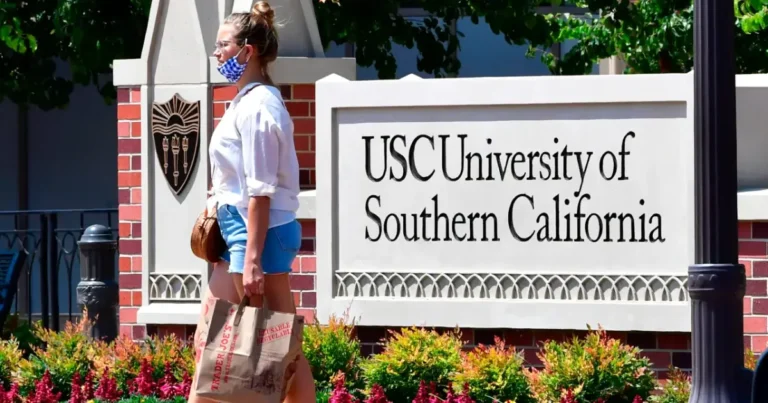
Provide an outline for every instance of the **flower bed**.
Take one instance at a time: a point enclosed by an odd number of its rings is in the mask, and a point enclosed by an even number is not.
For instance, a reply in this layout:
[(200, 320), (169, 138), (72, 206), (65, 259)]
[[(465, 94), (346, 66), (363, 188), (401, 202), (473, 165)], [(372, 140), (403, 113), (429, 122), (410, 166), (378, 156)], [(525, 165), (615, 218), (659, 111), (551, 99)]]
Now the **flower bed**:
[[(647, 359), (641, 356), (638, 349), (611, 338), (602, 330), (590, 331), (586, 337), (560, 342), (551, 341), (543, 344), (539, 355), (543, 368), (528, 368), (519, 352), (497, 339), (494, 345), (463, 351), (459, 331), (443, 333), (421, 328), (405, 328), (383, 340), (383, 352), (371, 357), (363, 357), (353, 324), (341, 318), (332, 318), (328, 326), (308, 325), (304, 333), (304, 351), (315, 376), (319, 402), (340, 403), (362, 402), (375, 403), (467, 403), (471, 402), (558, 403), (683, 403), (689, 400), (690, 378), (679, 370), (673, 370), (669, 380), (661, 384), (657, 382)], [(21, 323), (11, 317), (0, 345), (0, 403), (114, 402), (179, 403), (187, 401), (194, 367), (194, 352), (190, 344), (173, 336), (154, 337), (138, 343), (123, 336), (111, 343), (88, 340), (89, 324), (85, 321), (67, 325), (63, 331), (55, 332)], [(747, 365), (754, 367), (754, 357), (748, 352)]]

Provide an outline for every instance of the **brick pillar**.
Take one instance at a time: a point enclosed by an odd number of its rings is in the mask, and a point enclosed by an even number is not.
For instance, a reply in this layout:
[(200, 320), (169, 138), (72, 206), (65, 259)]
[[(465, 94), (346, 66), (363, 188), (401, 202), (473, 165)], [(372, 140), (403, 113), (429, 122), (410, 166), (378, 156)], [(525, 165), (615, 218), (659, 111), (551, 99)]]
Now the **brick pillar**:
[(750, 348), (756, 353), (760, 353), (765, 350), (768, 343), (768, 222), (744, 222), (739, 222), (739, 238), (740, 262), (745, 265), (747, 280), (746, 291), (744, 301), (744, 346)]
[(119, 88), (118, 93), (118, 189), (119, 215), (119, 284), (120, 288), (119, 303), (120, 334), (137, 339), (144, 338), (146, 333), (145, 326), (136, 324), (137, 311), (141, 305), (142, 295), (141, 287), (142, 283), (142, 254), (141, 238), (142, 228), (141, 183), (142, 179), (141, 164), (141, 89), (137, 88)]

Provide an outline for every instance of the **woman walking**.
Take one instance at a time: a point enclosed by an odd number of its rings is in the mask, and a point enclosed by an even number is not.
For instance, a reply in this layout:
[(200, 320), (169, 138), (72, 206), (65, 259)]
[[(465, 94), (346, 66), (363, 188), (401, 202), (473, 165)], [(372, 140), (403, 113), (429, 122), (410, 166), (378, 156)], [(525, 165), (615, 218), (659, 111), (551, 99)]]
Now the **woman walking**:
[[(274, 12), (266, 1), (258, 1), (250, 13), (232, 13), (219, 27), (214, 55), (219, 61), (218, 70), (230, 82), (236, 85), (238, 92), (213, 133), (209, 148), (212, 188), (209, 204), (217, 206), (218, 222), (227, 247), (221, 262), (215, 265), (204, 301), (210, 296), (237, 303), (245, 296), (250, 297), (252, 306), (259, 306), (263, 297), (272, 311), (296, 313), (288, 276), (301, 243), (301, 227), (296, 218), (299, 188), (299, 168), (293, 140), (293, 124), (282, 100), (280, 91), (271, 81), (267, 68), (278, 56), (278, 42), (274, 24)], [(308, 361), (301, 355), (299, 359), (294, 378), (284, 401), (290, 403), (312, 403), (316, 401), (314, 383)], [(194, 384), (188, 400), (192, 403), (209, 400), (195, 396)]]

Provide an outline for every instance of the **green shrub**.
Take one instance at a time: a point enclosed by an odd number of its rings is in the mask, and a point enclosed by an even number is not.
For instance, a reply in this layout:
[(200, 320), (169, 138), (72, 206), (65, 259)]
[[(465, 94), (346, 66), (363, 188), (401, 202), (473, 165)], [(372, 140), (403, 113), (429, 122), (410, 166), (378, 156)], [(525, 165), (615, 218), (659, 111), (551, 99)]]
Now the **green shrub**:
[(745, 368), (749, 369), (754, 371), (756, 368), (758, 357), (750, 348), (745, 348), (744, 351), (744, 364)]
[(478, 403), (501, 401), (513, 401), (517, 403), (534, 403), (523, 368), (523, 357), (512, 348), (506, 347), (503, 341), (497, 337), (493, 346), (481, 346), (467, 353), (462, 354), (462, 365), (452, 378), (455, 391), (459, 394), (466, 383), (469, 387), (469, 395)]
[(660, 394), (651, 397), (650, 402), (655, 403), (688, 403), (690, 395), (691, 382), (690, 377), (678, 368), (670, 368), (669, 376), (666, 382), (663, 386), (659, 387)]
[(311, 368), (314, 377), (317, 390), (331, 392), (333, 385), (331, 379), (340, 372), (345, 375), (347, 387), (352, 390), (361, 389), (363, 385), (360, 371), (361, 352), (360, 343), (353, 335), (354, 323), (347, 323), (346, 317), (331, 316), (328, 325), (322, 326), (316, 323), (305, 326), (303, 336), (303, 352)]
[(574, 337), (572, 341), (561, 343), (550, 341), (544, 344), (542, 351), (538, 355), (544, 365), (543, 371), (531, 370), (527, 372), (534, 396), (540, 401), (558, 401), (570, 391), (577, 403), (592, 403), (601, 398), (607, 403), (620, 402), (632, 402), (636, 396), (646, 400), (656, 384), (652, 372), (648, 369), (650, 364), (648, 359), (640, 356), (637, 348), (622, 344), (619, 340), (610, 338), (603, 329), (592, 331), (583, 339)]
[(0, 386), (7, 391), (13, 382), (13, 372), (19, 365), (22, 359), (22, 352), (19, 347), (19, 343), (14, 337), (9, 340), (0, 340)]
[(71, 380), (76, 372), (83, 378), (92, 370), (94, 361), (107, 352), (107, 345), (102, 342), (89, 340), (88, 335), (91, 324), (86, 319), (76, 323), (67, 322), (64, 331), (58, 332), (44, 328), (37, 322), (33, 327), (33, 334), (42, 341), (43, 347), (33, 347), (33, 354), (20, 362), (18, 379), (21, 392), (25, 395), (34, 388), (35, 382), (41, 379), (48, 369), (51, 379), (56, 391), (60, 391), (64, 397), (70, 394)]
[(6, 339), (15, 338), (18, 342), (18, 346), (25, 358), (31, 354), (34, 347), (38, 347), (42, 345), (42, 341), (34, 334), (33, 327), (28, 321), (21, 319), (20, 314), (11, 314), (6, 318), (0, 339)]
[(328, 390), (317, 390), (316, 395), (316, 403), (329, 403), (330, 398), (332, 391)]
[(451, 332), (441, 335), (434, 331), (416, 328), (407, 328), (397, 332), (391, 332), (391, 337), (385, 341), (383, 352), (374, 356), (363, 364), (364, 377), (369, 390), (376, 383), (383, 388), (388, 398), (393, 402), (410, 402), (414, 398), (422, 380), (428, 384), (434, 382), (439, 391), (447, 387), (451, 377), (461, 364), (461, 352), (462, 342), (458, 331)]
[(154, 336), (147, 339), (142, 343), (138, 343), (127, 337), (122, 335), (115, 339), (108, 347), (108, 353), (99, 355), (94, 361), (94, 367), (97, 374), (102, 374), (107, 368), (109, 373), (116, 381), (118, 390), (128, 394), (130, 382), (139, 374), (142, 362), (145, 359), (150, 363), (152, 375), (156, 380), (163, 377), (165, 369), (165, 362), (169, 363), (172, 374), (176, 381), (181, 381), (185, 373), (191, 376), (194, 372), (194, 352), (191, 346), (181, 341), (175, 335), (171, 334), (164, 337)]

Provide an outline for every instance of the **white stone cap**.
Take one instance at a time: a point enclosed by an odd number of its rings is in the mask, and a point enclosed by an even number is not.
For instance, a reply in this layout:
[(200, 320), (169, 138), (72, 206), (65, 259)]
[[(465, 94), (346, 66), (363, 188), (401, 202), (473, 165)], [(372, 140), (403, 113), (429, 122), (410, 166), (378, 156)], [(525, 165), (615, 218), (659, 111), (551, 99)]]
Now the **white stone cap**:
[[(331, 74), (337, 74), (349, 80), (355, 80), (357, 66), (354, 58), (319, 58), (297, 57), (279, 57), (270, 67), (271, 76), (276, 83), (287, 84), (313, 84), (317, 81)], [(146, 70), (146, 62), (141, 59), (123, 59), (114, 61), (113, 78), (114, 85), (118, 87), (138, 86), (150, 84)], [(211, 57), (207, 59), (210, 67), (207, 81), (193, 84), (227, 84), (226, 79), (218, 73), (216, 58)], [(155, 81), (155, 85), (173, 84)]]

